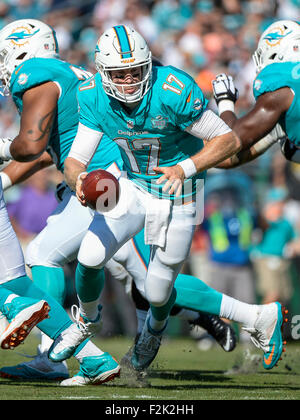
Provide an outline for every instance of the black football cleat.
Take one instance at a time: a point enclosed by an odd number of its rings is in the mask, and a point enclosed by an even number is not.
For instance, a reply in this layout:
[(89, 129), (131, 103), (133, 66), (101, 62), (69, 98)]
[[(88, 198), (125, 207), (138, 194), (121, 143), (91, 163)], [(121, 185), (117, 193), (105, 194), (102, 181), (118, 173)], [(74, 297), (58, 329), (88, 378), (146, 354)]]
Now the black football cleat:
[(236, 346), (236, 335), (232, 327), (227, 323), (222, 320), (216, 315), (207, 314), (200, 312), (198, 318), (193, 321), (189, 321), (189, 324), (193, 326), (198, 326), (206, 330), (208, 334), (212, 336), (223, 349), (224, 351), (228, 352), (233, 351)]

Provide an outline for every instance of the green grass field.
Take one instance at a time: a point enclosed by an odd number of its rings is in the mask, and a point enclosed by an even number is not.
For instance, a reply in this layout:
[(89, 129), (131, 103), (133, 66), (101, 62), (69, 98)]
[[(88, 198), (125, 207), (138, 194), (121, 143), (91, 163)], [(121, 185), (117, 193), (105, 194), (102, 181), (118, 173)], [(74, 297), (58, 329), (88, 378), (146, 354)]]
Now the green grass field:
[[(100, 386), (74, 387), (70, 388), (60, 387), (57, 383), (40, 381), (28, 382), (0, 378), (0, 400), (109, 400), (113, 401), (124, 400), (150, 401), (159, 400), (294, 400), (300, 400), (300, 346), (296, 342), (288, 343), (288, 349), (279, 365), (270, 371), (265, 371), (261, 366), (260, 352), (250, 345), (248, 350), (239, 345), (232, 353), (226, 353), (218, 346), (207, 352), (199, 351), (191, 338), (182, 339), (168, 339), (164, 341), (157, 357), (147, 377), (140, 381), (128, 371), (123, 370), (120, 378)], [(23, 346), (19, 346), (15, 351), (0, 350), (1, 366), (16, 364), (26, 360), (20, 353), (34, 354), (36, 350), (37, 338), (33, 334)], [(125, 338), (94, 340), (103, 350), (108, 351), (119, 360), (127, 350), (132, 341)], [(77, 361), (73, 358), (68, 361), (69, 368), (74, 375), (78, 368)]]

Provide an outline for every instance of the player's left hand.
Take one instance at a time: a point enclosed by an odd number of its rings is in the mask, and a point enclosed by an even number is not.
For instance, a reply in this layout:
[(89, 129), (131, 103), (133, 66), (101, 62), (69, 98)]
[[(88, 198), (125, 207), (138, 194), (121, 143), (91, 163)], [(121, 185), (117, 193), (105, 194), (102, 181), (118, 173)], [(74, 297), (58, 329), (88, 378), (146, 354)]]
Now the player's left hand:
[(224, 100), (228, 100), (233, 102), (234, 103), (237, 101), (238, 97), (238, 91), (234, 84), (232, 76), (223, 73), (216, 76), (216, 79), (212, 81), (213, 90), (213, 94), (217, 104), (219, 104), (220, 101)]
[(185, 177), (183, 169), (178, 165), (168, 167), (156, 167), (152, 169), (157, 173), (162, 173), (163, 175), (155, 182), (159, 185), (166, 181), (162, 189), (164, 192), (168, 192), (171, 196), (171, 194), (175, 194), (176, 198), (180, 196)]

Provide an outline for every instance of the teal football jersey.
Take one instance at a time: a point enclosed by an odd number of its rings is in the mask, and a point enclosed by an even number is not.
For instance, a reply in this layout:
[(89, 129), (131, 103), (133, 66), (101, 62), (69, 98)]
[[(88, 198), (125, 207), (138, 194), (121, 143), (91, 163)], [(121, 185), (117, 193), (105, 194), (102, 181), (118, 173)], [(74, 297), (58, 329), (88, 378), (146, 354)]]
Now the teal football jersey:
[[(90, 73), (79, 67), (58, 59), (38, 58), (32, 58), (19, 65), (14, 71), (11, 78), (10, 88), (13, 99), (19, 112), (22, 112), (23, 104), (22, 97), (27, 90), (46, 82), (55, 82), (59, 85), (61, 92), (57, 107), (57, 114), (52, 129), (48, 145), (48, 150), (52, 157), (54, 162), (59, 170), (63, 172), (64, 168), (64, 162), (69, 153), (73, 141), (77, 132), (79, 117), (78, 111), (77, 90), (79, 85), (85, 80), (92, 76)], [(105, 169), (115, 161), (122, 166), (122, 160), (117, 146), (105, 135), (88, 168), (89, 171), (99, 168)]]
[[(102, 86), (101, 77), (98, 73), (91, 79), (80, 86), (78, 96), (80, 108), (80, 122), (89, 128), (103, 132), (111, 138), (120, 148), (127, 176), (137, 184), (160, 198), (170, 198), (169, 193), (162, 193), (162, 186), (157, 185), (156, 180), (162, 175), (154, 173), (153, 168), (159, 166), (172, 166), (185, 159), (195, 154), (203, 148), (203, 141), (198, 139), (183, 130), (200, 117), (207, 106), (207, 102), (201, 90), (195, 82), (187, 73), (170, 66), (153, 68), (153, 82), (152, 87), (144, 97), (137, 107), (130, 111), (117, 100), (107, 95)], [(186, 201), (195, 193), (197, 181), (205, 177), (205, 173), (200, 173), (190, 180), (186, 180), (182, 196)]]
[(257, 76), (253, 85), (253, 91), (255, 99), (264, 93), (274, 91), (284, 87), (290, 87), (294, 93), (294, 99), (289, 109), (281, 118), (279, 122), (282, 128), (286, 133), (291, 142), (300, 148), (300, 63), (286, 62), (284, 63), (276, 63), (266, 66)]

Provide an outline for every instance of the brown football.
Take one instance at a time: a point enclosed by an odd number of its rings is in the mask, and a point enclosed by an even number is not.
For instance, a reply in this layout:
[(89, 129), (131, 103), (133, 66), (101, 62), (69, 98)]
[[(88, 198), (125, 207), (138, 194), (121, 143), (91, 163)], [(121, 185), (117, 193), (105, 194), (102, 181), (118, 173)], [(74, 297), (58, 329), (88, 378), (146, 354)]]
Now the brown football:
[(90, 172), (83, 180), (82, 186), (82, 190), (83, 194), (88, 206), (94, 210), (103, 213), (107, 212), (113, 209), (117, 204), (119, 200), (120, 192), (119, 182), (115, 176), (108, 172), (102, 169), (98, 169)]

